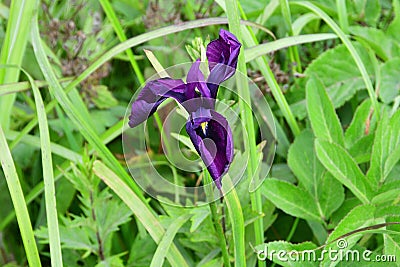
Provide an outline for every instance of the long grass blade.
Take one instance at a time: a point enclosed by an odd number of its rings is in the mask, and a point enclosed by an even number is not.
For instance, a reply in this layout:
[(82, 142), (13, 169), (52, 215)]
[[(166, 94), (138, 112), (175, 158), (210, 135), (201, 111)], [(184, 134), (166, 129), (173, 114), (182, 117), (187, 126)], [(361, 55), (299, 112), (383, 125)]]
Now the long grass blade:
[(35, 240), (31, 222), (23, 193), (19, 179), (6, 139), (1, 124), (0, 126), (0, 160), (6, 179), (6, 180), (14, 207), (15, 212), (27, 258), (30, 266), (41, 266), (39, 255)]
[(63, 267), (58, 220), (58, 215), (56, 205), (55, 183), (53, 173), (52, 155), (50, 139), (47, 119), (43, 101), (39, 90), (35, 84), (33, 78), (28, 73), (24, 71), (30, 81), (34, 96), (36, 107), (39, 125), (42, 160), (44, 186), (47, 221), (49, 234), (50, 255), (52, 266), (59, 267)]
[[(24, 57), (32, 15), (37, 6), (38, 1), (28, 0), (15, 0), (11, 2), (6, 34), (1, 48), (0, 63), (1, 65), (8, 64), (16, 65), (20, 66)], [(8, 95), (0, 97), (0, 125), (2, 125), (6, 131), (8, 131), (11, 118), (10, 114), (15, 101), (16, 95)], [(0, 69), (0, 84), (17, 82), (20, 74), (20, 69), (16, 68), (8, 69)]]

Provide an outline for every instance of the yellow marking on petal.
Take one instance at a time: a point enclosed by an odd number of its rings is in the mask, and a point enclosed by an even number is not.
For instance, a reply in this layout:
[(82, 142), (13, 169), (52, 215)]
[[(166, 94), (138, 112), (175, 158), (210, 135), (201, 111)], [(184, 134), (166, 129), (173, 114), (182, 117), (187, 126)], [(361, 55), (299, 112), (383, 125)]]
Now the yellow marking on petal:
[(206, 131), (208, 124), (208, 122), (202, 122), (201, 125), (202, 130), (204, 134), (205, 135), (206, 135)]

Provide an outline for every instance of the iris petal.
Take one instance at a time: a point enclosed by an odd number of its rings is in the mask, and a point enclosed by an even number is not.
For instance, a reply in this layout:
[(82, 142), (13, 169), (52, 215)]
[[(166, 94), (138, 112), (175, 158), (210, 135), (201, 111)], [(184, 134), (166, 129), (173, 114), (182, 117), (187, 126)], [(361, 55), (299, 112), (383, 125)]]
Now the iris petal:
[(186, 95), (187, 99), (191, 99), (198, 96), (197, 95), (195, 89), (197, 88), (202, 96), (205, 97), (210, 97), (210, 91), (205, 81), (203, 73), (200, 70), (200, 66), (201, 62), (198, 58), (192, 65), (187, 75), (187, 77), (186, 81), (188, 85)]
[(233, 159), (233, 147), (232, 132), (226, 119), (220, 114), (213, 110), (201, 108), (200, 109), (192, 113), (189, 120), (186, 125), (186, 130), (197, 151), (207, 167), (208, 170), (216, 185), (220, 189), (221, 187), (221, 178), (227, 171)]
[(234, 75), (237, 66), (238, 56), (240, 52), (241, 44), (233, 34), (223, 29), (221, 29), (219, 33), (219, 38), (213, 41), (208, 44), (206, 53), (208, 60), (209, 64), (210, 74), (208, 78), (207, 83), (211, 93), (211, 97), (216, 98), (218, 88), (219, 84), (223, 82), (229, 78)]
[(159, 105), (165, 100), (170, 97), (175, 99), (182, 104), (186, 99), (185, 94), (186, 88), (186, 84), (181, 80), (166, 78), (160, 79), (148, 82), (139, 94), (136, 101), (132, 105), (131, 114), (129, 117), (129, 126), (133, 128), (143, 122), (156, 111)]

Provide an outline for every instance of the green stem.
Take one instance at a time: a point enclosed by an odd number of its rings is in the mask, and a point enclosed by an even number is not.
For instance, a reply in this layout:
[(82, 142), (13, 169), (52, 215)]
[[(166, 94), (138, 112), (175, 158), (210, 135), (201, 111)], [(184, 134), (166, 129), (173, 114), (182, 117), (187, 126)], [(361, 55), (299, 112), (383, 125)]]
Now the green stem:
[[(248, 178), (253, 180), (258, 160), (255, 133), (251, 105), (251, 100), (248, 83), (246, 76), (247, 71), (245, 62), (244, 53), (240, 53), (238, 61), (238, 71), (245, 75), (236, 75), (236, 81), (240, 97), (239, 102), (240, 113), (242, 121), (244, 121), (248, 138), (248, 142), (246, 142), (246, 148), (250, 154), (250, 158), (247, 169)], [(238, 2), (235, 0), (226, 0), (225, 2), (230, 31), (241, 41), (241, 35), (240, 22), (238, 10)], [(264, 234), (263, 219), (259, 217), (254, 223), (255, 240), (258, 245), (264, 242)], [(251, 204), (254, 211), (258, 213), (262, 213), (260, 189), (255, 191), (251, 192)], [(259, 266), (265, 266), (265, 262), (259, 260)], [(241, 256), (235, 255), (236, 259)], [(242, 221), (244, 216), (241, 213)], [(235, 244), (237, 247), (239, 244)]]
[(338, 11), (339, 23), (341, 28), (345, 34), (348, 34), (349, 32), (349, 27), (347, 11), (346, 5), (346, 1), (344, 0), (336, 0), (336, 6)]
[[(225, 199), (232, 228), (232, 232), (234, 244), (235, 266), (242, 267), (246, 267), (246, 259), (244, 237), (244, 228), (245, 230), (242, 208), (236, 191), (229, 176), (227, 174), (223, 179), (223, 184), (222, 191), (225, 195), (224, 199)], [(233, 189), (230, 191), (228, 190)]]
[(286, 239), (287, 242), (289, 242), (293, 236), (297, 228), (299, 222), (299, 218), (297, 216), (294, 221), (290, 231)]
[[(292, 25), (290, 9), (289, 4), (287, 0), (280, 0), (281, 11), (285, 22), (288, 33), (289, 36), (293, 36), (293, 29)], [(292, 70), (294, 74), (296, 71), (301, 73), (302, 72), (301, 63), (298, 51), (297, 46), (292, 46), (288, 48), (289, 54), (289, 55), (292, 65)], [(296, 65), (294, 64), (292, 63), (296, 63)]]
[[(219, 217), (217, 211), (217, 206), (216, 201), (213, 200), (213, 193), (211, 187), (207, 186), (205, 186), (207, 196), (210, 202), (209, 204), (212, 218), (218, 238), (221, 251), (223, 256), (224, 266), (230, 266), (229, 254), (228, 253), (226, 245), (226, 240), (223, 228), (221, 222), (219, 221)], [(203, 173), (204, 181), (204, 185), (211, 184), (213, 185), (213, 182), (207, 169), (205, 169)]]

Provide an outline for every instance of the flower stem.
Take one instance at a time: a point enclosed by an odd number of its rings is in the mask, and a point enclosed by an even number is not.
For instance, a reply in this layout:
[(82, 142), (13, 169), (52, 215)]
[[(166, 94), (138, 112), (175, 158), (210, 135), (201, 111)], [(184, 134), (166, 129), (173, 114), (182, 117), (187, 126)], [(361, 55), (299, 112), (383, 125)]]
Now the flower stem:
[[(238, 71), (245, 75), (236, 75), (239, 94), (242, 98), (239, 98), (239, 105), (241, 117), (245, 125), (248, 137), (248, 143), (246, 143), (246, 148), (250, 154), (250, 158), (247, 169), (248, 178), (253, 180), (258, 161), (254, 124), (251, 106), (251, 100), (248, 83), (246, 76), (247, 71), (245, 62), (244, 53), (240, 53), (238, 61)], [(229, 23), (229, 29), (241, 42), (241, 32), (239, 20), (238, 5), (237, 0), (226, 0), (227, 15)], [(256, 244), (262, 244), (264, 241), (264, 235), (263, 218), (261, 217), (254, 222), (255, 240)], [(260, 190), (251, 191), (251, 201), (252, 209), (259, 214), (262, 214), (262, 207)], [(265, 261), (259, 261), (257, 266), (265, 266)]]
[[(223, 257), (224, 265), (229, 267), (230, 265), (229, 255), (227, 250), (226, 243), (225, 232), (223, 227), (221, 223), (219, 222), (217, 210), (217, 205), (215, 201), (213, 201), (213, 193), (211, 188), (207, 186), (206, 187), (206, 193), (208, 198), (211, 202), (209, 204), (211, 212), (212, 220), (214, 224), (217, 235), (218, 235), (219, 243), (221, 251)], [(205, 169), (203, 173), (204, 179), (204, 185), (208, 184), (212, 184), (213, 182), (207, 169)], [(223, 212), (223, 208), (222, 211), (222, 216), (224, 216)]]

